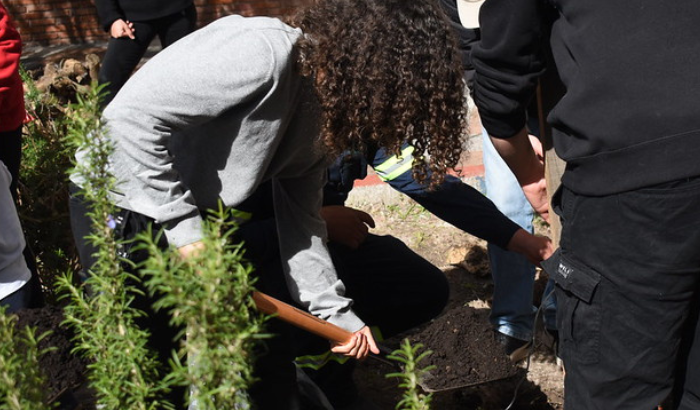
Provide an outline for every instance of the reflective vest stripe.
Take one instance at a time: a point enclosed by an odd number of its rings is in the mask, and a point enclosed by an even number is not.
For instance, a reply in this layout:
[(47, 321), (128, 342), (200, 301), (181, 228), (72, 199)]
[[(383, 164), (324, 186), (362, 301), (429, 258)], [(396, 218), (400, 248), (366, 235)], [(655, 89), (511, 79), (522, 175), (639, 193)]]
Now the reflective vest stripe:
[[(317, 370), (321, 368), (326, 364), (333, 361), (343, 364), (351, 358), (335, 354), (329, 350), (321, 354), (300, 356), (295, 358), (294, 363), (301, 368), (307, 368)], [(383, 336), (378, 327), (371, 327), (374, 338), (378, 342), (384, 340)]]
[(374, 169), (379, 178), (384, 181), (389, 181), (394, 179), (408, 171), (413, 167), (413, 153), (416, 149), (412, 146), (408, 146), (402, 150), (400, 156), (395, 155), (389, 158), (381, 164), (373, 168)]
[(297, 357), (294, 362), (298, 367), (303, 368), (307, 368), (315, 370), (319, 370), (321, 368), (326, 364), (333, 361), (343, 364), (351, 358), (345, 356), (337, 355), (329, 351), (324, 353), (319, 355), (309, 355)]

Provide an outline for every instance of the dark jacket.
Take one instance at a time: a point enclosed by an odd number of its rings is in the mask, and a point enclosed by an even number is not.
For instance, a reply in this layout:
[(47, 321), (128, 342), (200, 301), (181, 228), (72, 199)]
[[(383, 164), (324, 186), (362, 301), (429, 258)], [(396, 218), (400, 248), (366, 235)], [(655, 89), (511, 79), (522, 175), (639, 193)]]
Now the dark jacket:
[(96, 0), (96, 5), (101, 26), (105, 31), (109, 31), (113, 22), (119, 19), (134, 21), (145, 21), (152, 20), (180, 12), (193, 5), (193, 0)]
[(462, 66), (464, 73), (464, 77), (468, 87), (473, 98), (473, 80), (474, 68), (470, 57), (470, 53), (474, 45), (479, 41), (480, 35), (480, 28), (466, 28), (461, 24), (456, 0), (439, 0), (440, 4), (448, 19), (451, 27), (457, 38), (458, 45), (461, 55)]
[[(434, 190), (429, 190), (427, 186), (414, 180), (411, 166), (413, 158), (408, 144), (404, 144), (402, 150), (404, 154), (401, 161), (397, 162), (394, 154), (381, 149), (369, 153), (365, 156), (359, 154), (341, 156), (328, 169), (328, 181), (324, 189), (324, 205), (343, 205), (346, 200), (355, 180), (363, 179), (367, 173), (367, 164), (371, 166), (380, 178), (394, 189), (410, 197), (434, 215), (460, 229), (505, 249), (515, 233), (520, 227), (502, 214), (490, 200), (474, 188), (452, 175), (446, 175), (442, 184)], [(383, 169), (386, 164), (394, 164), (391, 169)]]
[[(586, 195), (605, 195), (700, 175), (700, 106), (697, 102), (700, 78), (697, 71), (700, 64), (700, 3), (692, 0), (680, 0), (671, 4), (654, 0), (619, 1), (597, 0), (552, 0), (550, 5), (543, 0), (489, 0), (480, 8), (481, 40), (472, 53), (472, 62), (476, 68), (475, 97), (484, 126), (496, 137), (509, 138), (525, 125), (525, 107), (532, 98), (538, 77), (547, 69), (541, 41), (549, 37), (553, 57), (567, 92), (548, 116), (554, 129), (554, 144), (558, 155), (568, 163), (562, 182), (571, 190)], [(557, 10), (552, 15), (551, 5)]]

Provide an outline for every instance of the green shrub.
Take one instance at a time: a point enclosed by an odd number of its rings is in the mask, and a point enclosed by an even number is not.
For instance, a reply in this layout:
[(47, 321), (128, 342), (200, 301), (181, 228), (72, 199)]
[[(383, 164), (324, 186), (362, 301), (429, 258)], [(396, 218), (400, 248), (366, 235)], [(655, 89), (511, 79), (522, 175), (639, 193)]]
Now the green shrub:
[[(246, 390), (252, 381), (252, 347), (261, 336), (262, 316), (250, 313), (254, 306), (250, 295), (253, 289), (249, 274), (252, 267), (242, 263), (242, 245), (232, 245), (230, 238), (235, 230), (228, 212), (221, 210), (206, 221), (203, 235), (204, 251), (186, 260), (181, 259), (176, 249), (160, 249), (151, 232), (144, 232), (135, 241), (135, 249), (147, 251), (149, 256), (141, 266), (137, 266), (138, 275), (131, 274), (123, 267), (132, 263), (119, 257), (119, 248), (127, 244), (116, 238), (111, 222), (116, 210), (109, 197), (115, 182), (108, 169), (108, 160), (113, 147), (101, 123), (99, 112), (100, 88), (93, 88), (87, 95), (81, 96), (68, 114), (66, 146), (81, 151), (83, 160), (70, 172), (83, 181), (82, 195), (89, 204), (92, 233), (87, 238), (97, 250), (96, 259), (85, 282), (89, 295), (73, 282), (70, 274), (59, 278), (61, 295), (71, 300), (65, 308), (66, 321), (76, 330), (77, 347), (90, 361), (88, 379), (97, 396), (97, 405), (104, 410), (130, 409), (147, 410), (173, 407), (162, 397), (175, 385), (188, 385), (199, 410), (230, 409), (248, 405)], [(160, 375), (154, 352), (147, 348), (148, 330), (137, 327), (136, 319), (145, 313), (131, 306), (139, 291), (138, 284), (146, 279), (152, 297), (163, 294), (153, 307), (157, 309), (167, 309), (171, 314), (173, 324), (185, 329), (183, 349), (172, 354), (172, 373)]]
[(75, 285), (70, 274), (58, 278), (60, 296), (71, 300), (64, 308), (66, 322), (72, 326), (76, 334), (76, 350), (89, 359), (88, 378), (90, 385), (96, 393), (98, 407), (105, 410), (120, 410), (124, 409), (147, 410), (172, 407), (161, 399), (170, 386), (160, 379), (157, 369), (158, 364), (154, 353), (146, 346), (149, 332), (136, 326), (136, 319), (144, 313), (132, 306), (139, 279), (122, 268), (122, 261), (118, 255), (119, 242), (115, 237), (113, 229), (108, 222), (116, 210), (109, 197), (109, 193), (115, 182), (108, 170), (108, 158), (113, 149), (110, 141), (102, 131), (99, 112), (100, 89), (94, 86), (86, 96), (79, 97), (78, 104), (72, 106), (68, 115), (66, 141), (66, 146), (85, 152), (86, 162), (82, 165), (77, 165), (71, 172), (85, 181), (82, 193), (87, 202), (91, 204), (89, 214), (92, 224), (92, 234), (87, 238), (96, 249), (95, 262), (84, 285), (90, 290), (89, 295), (80, 287)]
[(68, 208), (68, 188), (66, 174), (71, 165), (71, 158), (61, 138), (67, 134), (68, 126), (67, 116), (71, 108), (49, 93), (43, 93), (37, 90), (34, 81), (27, 72), (22, 71), (22, 77), (26, 87), (25, 102), (28, 113), (32, 119), (23, 129), (22, 158), (19, 189), (20, 201), (18, 209), (28, 245), (35, 254), (39, 275), (50, 300), (54, 299), (51, 293), (56, 276), (67, 271), (75, 271), (78, 266), (78, 260), (71, 232)]
[(243, 261), (243, 249), (241, 244), (234, 244), (230, 237), (236, 230), (229, 212), (220, 209), (205, 221), (203, 244), (205, 249), (184, 261), (175, 249), (165, 253), (159, 249), (151, 233), (144, 233), (140, 239), (151, 256), (144, 263), (142, 271), (148, 278), (147, 285), (153, 294), (165, 295), (153, 306), (170, 311), (174, 324), (186, 329), (185, 348), (177, 357), (188, 357), (187, 366), (178, 361), (174, 365), (173, 377), (180, 382), (192, 387), (192, 401), (197, 403), (197, 410), (246, 408), (248, 401), (245, 392), (253, 381), (251, 368), (254, 358), (252, 354), (254, 344), (266, 335), (262, 333), (263, 316), (253, 313), (255, 307), (251, 297), (253, 286), (250, 276), (251, 266)]
[(47, 397), (45, 397), (44, 378), (39, 368), (38, 359), (45, 351), (39, 350), (38, 344), (47, 334), (36, 336), (34, 329), (27, 327), (22, 333), (15, 330), (17, 319), (16, 315), (6, 315), (4, 307), (0, 306), (0, 410), (43, 410), (55, 407), (47, 404)]

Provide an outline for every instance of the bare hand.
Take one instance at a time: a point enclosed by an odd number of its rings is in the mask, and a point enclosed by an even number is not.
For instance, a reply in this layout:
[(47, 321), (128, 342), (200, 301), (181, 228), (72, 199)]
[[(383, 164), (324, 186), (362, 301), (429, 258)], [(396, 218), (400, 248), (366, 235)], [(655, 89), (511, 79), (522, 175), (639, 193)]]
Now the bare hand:
[(188, 259), (195, 256), (204, 249), (204, 242), (198, 241), (178, 248), (178, 252), (183, 259)]
[(542, 216), (545, 221), (549, 222), (549, 200), (546, 181), (544, 174), (544, 154), (542, 145), (540, 140), (535, 136), (528, 134), (528, 138), (531, 145), (542, 174), (541, 179), (533, 181), (522, 186), (523, 192), (535, 211)]
[(544, 153), (542, 144), (539, 138), (533, 135), (529, 134), (528, 133), (528, 138), (532, 147), (532, 148), (538, 159), (542, 162), (544, 161)]
[(113, 22), (110, 29), (110, 35), (114, 38), (118, 38), (127, 37), (131, 39), (135, 39), (135, 30), (132, 22), (126, 21), (122, 19), (118, 19)]
[(491, 137), (494, 146), (516, 177), (526, 197), (536, 212), (540, 214), (545, 220), (549, 222), (549, 206), (542, 153), (542, 147), (538, 140), (527, 133), (526, 129), (523, 129), (514, 136), (506, 139)]
[(548, 237), (533, 235), (522, 229), (519, 229), (512, 237), (508, 244), (507, 249), (521, 254), (527, 258), (529, 262), (537, 266), (540, 266), (540, 262), (550, 257), (554, 251), (554, 247), (552, 242)]
[(333, 342), (331, 350), (333, 353), (340, 354), (360, 360), (362, 360), (366, 358), (370, 352), (376, 354), (380, 353), (369, 327), (366, 326), (353, 334), (352, 339), (344, 344)]
[(328, 234), (330, 241), (342, 244), (352, 249), (357, 249), (366, 238), (370, 227), (374, 229), (375, 223), (373, 219), (370, 215), (363, 211), (343, 206), (324, 206), (320, 212), (322, 218), (326, 221)]
[(536, 212), (542, 216), (545, 221), (549, 222), (549, 204), (546, 181), (543, 175), (542, 179), (534, 181), (530, 183), (523, 184), (522, 187), (523, 192), (526, 198)]

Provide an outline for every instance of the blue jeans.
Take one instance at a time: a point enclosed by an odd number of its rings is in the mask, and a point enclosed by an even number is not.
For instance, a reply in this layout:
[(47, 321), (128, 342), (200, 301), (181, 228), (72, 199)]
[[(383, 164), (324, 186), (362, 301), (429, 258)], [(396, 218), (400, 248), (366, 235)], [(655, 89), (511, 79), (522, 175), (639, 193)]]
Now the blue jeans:
[[(533, 305), (533, 294), (535, 267), (523, 256), (489, 243), (488, 252), (494, 285), (493, 303), (490, 320), (496, 331), (521, 340), (528, 340), (532, 338), (536, 309)], [(483, 161), (485, 169), (485, 184), (487, 196), (497, 207), (504, 214), (528, 232), (534, 232), (532, 223), (534, 211), (524, 195), (520, 186), (515, 177), (495, 149), (485, 129), (482, 134), (483, 138)], [(545, 325), (549, 329), (556, 329), (555, 315), (556, 305), (552, 290), (554, 285), (550, 279), (547, 284), (543, 297), (550, 295), (544, 302)]]

